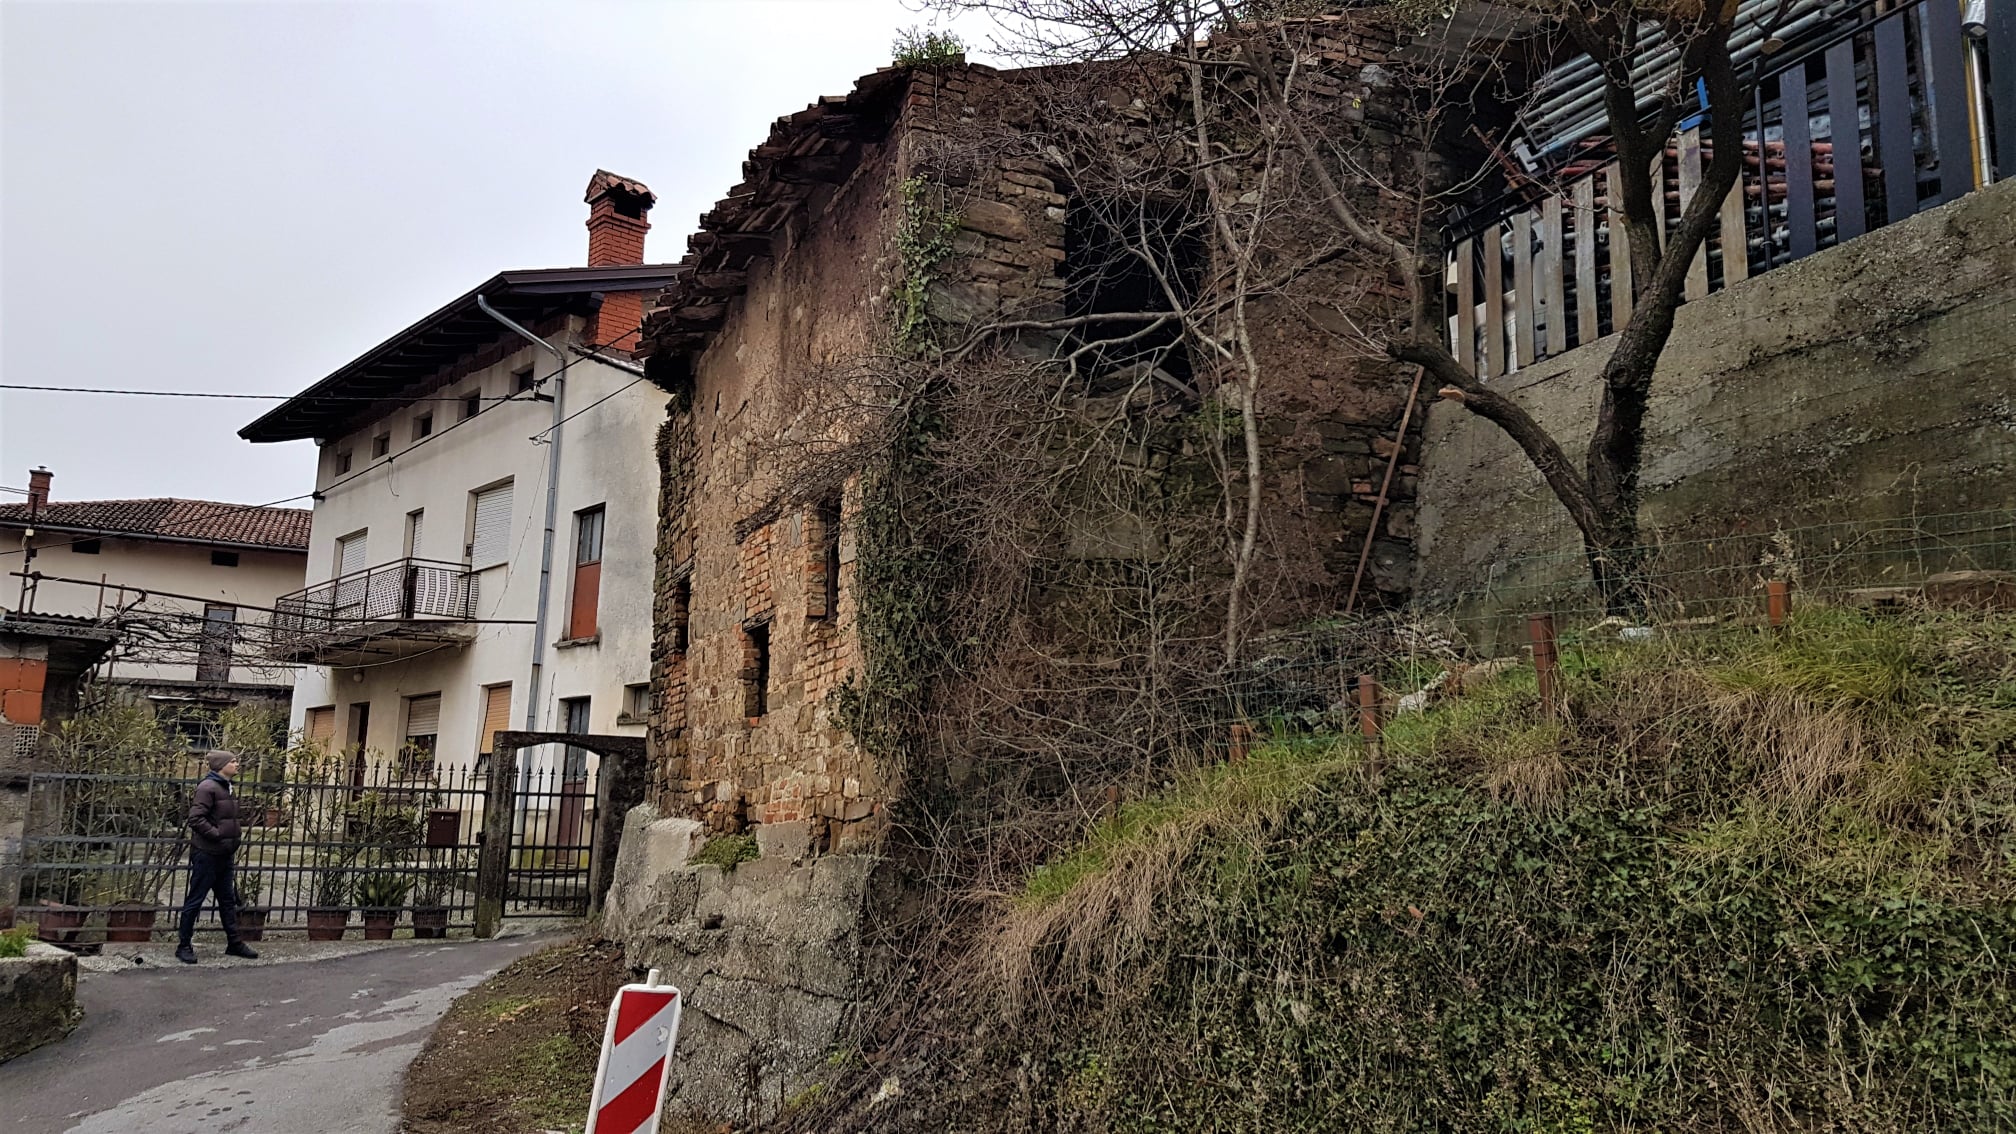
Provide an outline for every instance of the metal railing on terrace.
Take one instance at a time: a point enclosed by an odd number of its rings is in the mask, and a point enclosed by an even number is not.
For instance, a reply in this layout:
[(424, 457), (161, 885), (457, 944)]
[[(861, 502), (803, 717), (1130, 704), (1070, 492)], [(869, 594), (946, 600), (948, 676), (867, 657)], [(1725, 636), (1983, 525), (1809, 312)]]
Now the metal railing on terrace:
[[(1743, 173), (1720, 207), (1719, 222), (1690, 267), (1683, 297), (1689, 301), (1948, 202), (2016, 171), (2016, 0), (1978, 0), (1963, 19), (1964, 0), (1924, 0), (1918, 4), (1865, 8), (1764, 65), (1746, 120)], [(1629, 320), (1632, 304), (1628, 242), (1624, 240), (1616, 161), (1595, 157), (1571, 161), (1549, 182), (1530, 181), (1445, 234), (1451, 349), (1488, 380), (1613, 334)], [(1717, 143), (1703, 123), (1683, 130), (1667, 144), (1654, 169), (1662, 241), (1700, 185)]]
[(360, 640), (425, 637), (449, 628), (444, 624), (476, 621), (479, 590), (477, 575), (463, 564), (408, 557), (333, 578), (275, 600), (271, 629), (275, 654), (294, 660), (315, 661), (328, 649), (353, 649)]

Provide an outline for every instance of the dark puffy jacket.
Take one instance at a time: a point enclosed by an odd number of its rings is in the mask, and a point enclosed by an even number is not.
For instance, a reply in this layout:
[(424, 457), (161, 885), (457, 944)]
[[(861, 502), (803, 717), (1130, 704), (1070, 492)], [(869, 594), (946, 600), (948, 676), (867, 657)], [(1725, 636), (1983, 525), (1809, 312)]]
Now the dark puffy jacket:
[(240, 843), (240, 828), (237, 803), (227, 780), (212, 771), (196, 786), (189, 812), (189, 824), (192, 829), (191, 843), (195, 850), (214, 855), (231, 855)]

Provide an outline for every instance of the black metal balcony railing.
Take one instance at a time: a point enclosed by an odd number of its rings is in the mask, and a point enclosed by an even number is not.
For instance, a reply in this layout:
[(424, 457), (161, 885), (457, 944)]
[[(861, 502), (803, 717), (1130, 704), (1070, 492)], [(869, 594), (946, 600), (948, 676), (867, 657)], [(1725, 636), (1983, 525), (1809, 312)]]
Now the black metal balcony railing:
[(397, 632), (398, 624), (475, 620), (479, 586), (476, 576), (463, 564), (406, 558), (337, 577), (276, 599), (272, 628), (276, 643), (284, 651), (340, 637)]
[[(1955, 199), (1992, 180), (2016, 175), (2016, 7), (1994, 4), (1984, 25), (1964, 26), (1959, 0), (1925, 0), (1837, 20), (1765, 68), (1740, 141), (1745, 159), (1741, 178), (1720, 207), (1719, 224), (1690, 267), (1683, 296), (1690, 301)], [(1572, 160), (1549, 180), (1515, 185), (1496, 207), (1480, 211), (1446, 234), (1451, 347), (1482, 378), (1502, 376), (1620, 330), (1631, 312), (1629, 248), (1621, 236), (1615, 161), (1598, 153)], [(1663, 226), (1670, 228), (1699, 185), (1717, 139), (1695, 124), (1670, 140), (1654, 171)]]

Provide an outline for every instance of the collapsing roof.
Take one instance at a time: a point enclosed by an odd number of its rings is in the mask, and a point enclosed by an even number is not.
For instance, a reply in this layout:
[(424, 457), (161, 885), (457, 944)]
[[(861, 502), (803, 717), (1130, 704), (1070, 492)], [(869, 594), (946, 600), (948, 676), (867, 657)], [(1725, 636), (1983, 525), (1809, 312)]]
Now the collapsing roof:
[(699, 231), (688, 238), (688, 255), (679, 264), (686, 272), (661, 295), (658, 309), (645, 317), (642, 355), (673, 355), (699, 348), (723, 323), (730, 300), (746, 291), (748, 265), (753, 259), (770, 254), (772, 237), (820, 186), (843, 184), (859, 162), (863, 145), (884, 139), (893, 124), (912, 69), (891, 67), (862, 76), (847, 95), (825, 96), (804, 110), (775, 120), (766, 142), (751, 150), (742, 170), (743, 180), (699, 220)]

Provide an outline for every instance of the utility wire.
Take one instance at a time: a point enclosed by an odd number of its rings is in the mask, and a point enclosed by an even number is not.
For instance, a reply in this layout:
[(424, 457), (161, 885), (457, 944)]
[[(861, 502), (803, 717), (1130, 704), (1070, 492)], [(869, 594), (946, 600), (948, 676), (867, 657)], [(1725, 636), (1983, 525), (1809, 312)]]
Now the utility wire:
[[(468, 422), (506, 402), (528, 400), (524, 395), (536, 392), (536, 385), (533, 390), (515, 392), (500, 398), (485, 399), (493, 403), (481, 409), (475, 414), (448, 425), (444, 428), (410, 444), (406, 448), (379, 461), (367, 465), (314, 491), (260, 504), (226, 506), (216, 511), (182, 518), (177, 524), (211, 520), (247, 511), (253, 511), (305, 499), (317, 497), (375, 471), (392, 467), (396, 460), (431, 442), (447, 435)], [(601, 353), (603, 349), (613, 345), (613, 341), (584, 347), (586, 356), (603, 362), (616, 363), (629, 361), (610, 357)], [(599, 405), (644, 379), (640, 377), (562, 420), (562, 424)], [(38, 552), (59, 549), (90, 541), (100, 537), (88, 536), (58, 544), (40, 545), (34, 549)], [(561, 368), (552, 376), (564, 378), (572, 360), (563, 357)], [(0, 551), (0, 558), (23, 555), (23, 549)], [(431, 399), (415, 398), (402, 401), (443, 400), (462, 403), (467, 398)], [(0, 383), (0, 388), (53, 389), (45, 387), (22, 387)], [(154, 535), (171, 534), (164, 530), (138, 534)], [(382, 398), (360, 399), (353, 400), (386, 401)], [(532, 440), (536, 440), (540, 435), (535, 434)]]
[[(33, 385), (16, 383), (0, 383), (0, 390), (9, 390), (56, 393), (206, 399), (288, 401), (305, 396), (301, 394), (273, 394), (183, 391)], [(433, 395), (400, 399), (380, 396), (327, 394), (314, 396), (313, 400), (341, 402), (379, 402), (397, 400), (404, 404), (420, 402), (440, 402), (453, 403), (466, 402), (469, 397), (437, 396)], [(510, 400), (512, 395), (499, 396), (482, 396), (482, 401), (491, 402)]]

